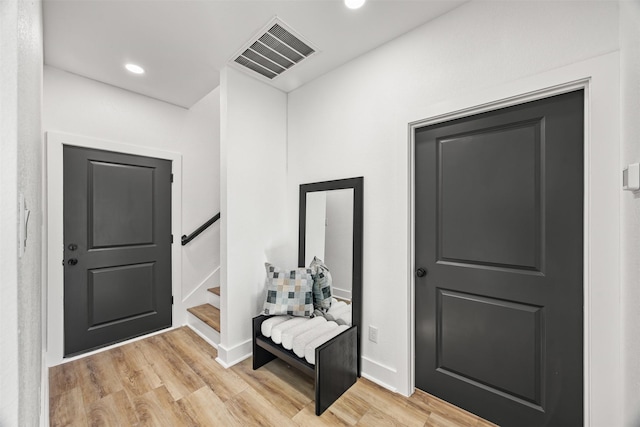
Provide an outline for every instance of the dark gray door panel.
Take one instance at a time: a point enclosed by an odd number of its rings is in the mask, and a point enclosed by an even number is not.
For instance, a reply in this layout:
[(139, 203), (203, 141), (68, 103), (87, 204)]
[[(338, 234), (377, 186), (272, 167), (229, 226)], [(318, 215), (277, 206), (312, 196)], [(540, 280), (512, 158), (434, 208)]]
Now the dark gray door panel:
[(582, 425), (583, 415), (583, 128), (583, 91), (579, 91), (418, 129), (415, 134), (415, 265), (429, 273), (415, 276), (416, 309), (416, 386), (503, 426)]
[(171, 326), (171, 161), (69, 146), (64, 146), (64, 230), (65, 252), (64, 316), (65, 324), (65, 356), (79, 353)]

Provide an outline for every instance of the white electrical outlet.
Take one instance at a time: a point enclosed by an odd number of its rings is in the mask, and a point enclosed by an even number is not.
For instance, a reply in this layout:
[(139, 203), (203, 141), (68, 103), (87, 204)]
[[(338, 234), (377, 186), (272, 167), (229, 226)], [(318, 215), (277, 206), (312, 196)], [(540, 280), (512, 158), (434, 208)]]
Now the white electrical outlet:
[(369, 328), (369, 340), (372, 342), (377, 343), (378, 335), (378, 328), (375, 327), (370, 325)]

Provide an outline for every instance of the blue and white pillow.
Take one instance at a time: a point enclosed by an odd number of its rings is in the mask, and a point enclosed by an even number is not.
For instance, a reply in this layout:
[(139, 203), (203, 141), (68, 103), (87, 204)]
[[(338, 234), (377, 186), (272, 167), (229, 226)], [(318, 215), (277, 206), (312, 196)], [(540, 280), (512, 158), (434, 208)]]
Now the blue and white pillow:
[(271, 315), (288, 315), (304, 317), (310, 317), (313, 313), (313, 301), (312, 290), (313, 278), (311, 269), (304, 268), (300, 268), (293, 270), (285, 270), (273, 265), (269, 263), (265, 263), (266, 271), (267, 274), (265, 284), (267, 294), (264, 306), (264, 314)]
[(319, 258), (315, 257), (309, 266), (313, 276), (313, 302), (314, 308), (326, 312), (331, 306), (332, 288), (331, 290), (332, 282), (331, 274), (327, 266)]

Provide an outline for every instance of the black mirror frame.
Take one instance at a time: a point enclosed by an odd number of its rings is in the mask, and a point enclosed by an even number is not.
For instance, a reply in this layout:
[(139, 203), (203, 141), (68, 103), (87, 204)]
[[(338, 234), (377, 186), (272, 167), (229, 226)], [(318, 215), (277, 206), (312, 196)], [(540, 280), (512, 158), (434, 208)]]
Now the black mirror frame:
[(352, 281), (352, 324), (357, 326), (358, 378), (361, 372), (361, 360), (360, 355), (361, 343), (362, 319), (363, 251), (363, 191), (364, 181), (363, 177), (350, 178), (305, 184), (300, 184), (299, 203), (299, 233), (298, 266), (305, 267), (306, 222), (306, 194), (312, 192), (347, 189), (353, 189), (354, 193), (353, 204), (353, 246), (352, 250), (353, 256)]

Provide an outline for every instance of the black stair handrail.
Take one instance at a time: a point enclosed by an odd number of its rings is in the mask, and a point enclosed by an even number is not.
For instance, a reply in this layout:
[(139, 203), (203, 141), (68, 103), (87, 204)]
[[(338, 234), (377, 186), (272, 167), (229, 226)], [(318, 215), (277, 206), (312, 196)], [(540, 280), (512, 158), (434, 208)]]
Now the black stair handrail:
[(183, 246), (189, 243), (210, 226), (216, 222), (220, 217), (220, 213), (218, 213), (189, 235), (183, 235), (181, 238), (181, 242), (182, 246)]

